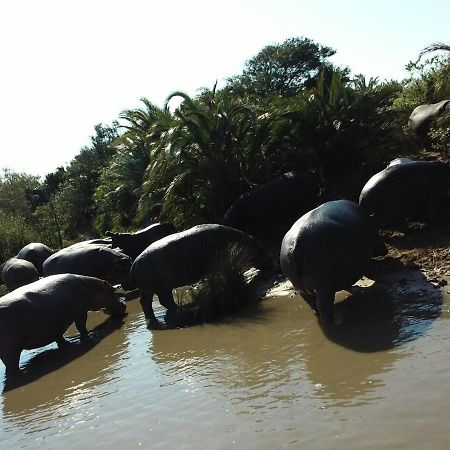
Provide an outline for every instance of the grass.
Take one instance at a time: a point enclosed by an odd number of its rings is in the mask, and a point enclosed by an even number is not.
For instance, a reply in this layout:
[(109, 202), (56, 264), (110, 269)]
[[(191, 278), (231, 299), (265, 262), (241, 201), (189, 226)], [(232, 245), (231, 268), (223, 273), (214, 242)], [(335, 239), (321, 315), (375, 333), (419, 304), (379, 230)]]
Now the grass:
[(254, 266), (256, 254), (247, 248), (234, 245), (229, 247), (222, 253), (218, 255), (210, 271), (203, 280), (187, 290), (178, 292), (177, 299), (180, 308), (173, 316), (168, 318), (169, 322), (173, 325), (179, 327), (218, 321), (241, 310), (247, 306), (258, 302), (262, 295), (256, 291), (260, 270), (248, 270)]

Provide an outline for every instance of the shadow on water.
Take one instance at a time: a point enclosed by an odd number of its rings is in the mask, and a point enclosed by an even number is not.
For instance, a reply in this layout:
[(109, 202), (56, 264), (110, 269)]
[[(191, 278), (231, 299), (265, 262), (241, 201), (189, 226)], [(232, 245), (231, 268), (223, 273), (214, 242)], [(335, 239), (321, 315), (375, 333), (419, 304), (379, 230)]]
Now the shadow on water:
[(427, 281), (420, 272), (403, 268), (377, 277), (377, 281), (370, 286), (356, 288), (350, 297), (337, 302), (336, 309), (344, 318), (343, 324), (330, 330), (322, 330), (311, 310), (299, 296), (287, 295), (267, 299), (260, 304), (261, 312), (241, 320), (233, 317), (219, 323), (175, 330), (153, 331), (149, 354), (167, 376), (175, 380), (192, 380), (206, 386), (216, 386), (234, 404), (242, 404), (255, 411), (268, 402), (273, 406), (291, 404), (301, 398), (313, 398), (328, 406), (352, 406), (370, 402), (379, 396), (378, 388), (384, 384), (383, 374), (390, 371), (398, 359), (406, 358), (412, 350), (406, 344), (423, 336), (440, 315), (443, 299), (440, 291)]
[(404, 269), (379, 275), (373, 285), (366, 287), (355, 286), (351, 296), (336, 304), (336, 310), (343, 318), (343, 323), (336, 327), (330, 327), (324, 330), (325, 335), (333, 342), (359, 352), (377, 352), (391, 349), (418, 338), (427, 332), (434, 320), (440, 316), (442, 307), (443, 299), (441, 291), (428, 281), (419, 270)]
[(42, 351), (29, 359), (22, 365), (20, 374), (10, 377), (5, 377), (3, 393), (22, 387), (60, 369), (94, 349), (103, 339), (122, 327), (125, 322), (123, 317), (108, 317), (107, 319), (93, 328), (89, 333), (90, 337), (89, 341), (81, 342), (78, 336), (66, 337), (68, 344), (62, 348), (53, 348)]

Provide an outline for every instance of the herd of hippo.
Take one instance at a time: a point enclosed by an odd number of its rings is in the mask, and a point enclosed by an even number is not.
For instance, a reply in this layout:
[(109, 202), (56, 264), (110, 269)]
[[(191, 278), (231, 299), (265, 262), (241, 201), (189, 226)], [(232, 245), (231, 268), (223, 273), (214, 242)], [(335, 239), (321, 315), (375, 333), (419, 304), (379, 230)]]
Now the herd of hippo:
[(450, 166), (440, 161), (416, 161), (399, 157), (367, 181), (361, 192), (358, 203), (343, 199), (321, 203), (321, 185), (319, 177), (311, 173), (289, 172), (242, 195), (226, 212), (222, 224), (202, 224), (178, 233), (172, 224), (156, 223), (135, 233), (121, 233), (107, 232), (107, 238), (81, 242), (54, 252), (42, 243), (31, 243), (3, 265), (2, 278), (9, 292), (0, 299), (0, 355), (8, 374), (19, 372), (19, 360), (22, 350), (36, 348), (55, 342), (60, 346), (65, 345), (64, 332), (74, 322), (83, 340), (87, 337), (86, 322), (88, 311), (103, 309), (108, 315), (124, 315), (126, 307), (115, 291), (119, 287), (126, 291), (139, 290), (141, 304), (149, 326), (157, 324), (152, 305), (154, 293), (168, 312), (178, 309), (172, 294), (172, 289), (198, 282), (207, 275), (214, 263), (232, 245), (251, 248), (256, 254), (254, 267), (265, 269), (273, 262), (264, 250), (264, 235), (279, 232), (278, 248), (280, 268), (316, 313), (322, 325), (335, 324), (334, 301), (336, 291), (349, 288), (363, 275), (371, 260), (384, 247), (377, 232), (380, 226), (398, 227), (420, 214), (433, 215), (450, 187)]

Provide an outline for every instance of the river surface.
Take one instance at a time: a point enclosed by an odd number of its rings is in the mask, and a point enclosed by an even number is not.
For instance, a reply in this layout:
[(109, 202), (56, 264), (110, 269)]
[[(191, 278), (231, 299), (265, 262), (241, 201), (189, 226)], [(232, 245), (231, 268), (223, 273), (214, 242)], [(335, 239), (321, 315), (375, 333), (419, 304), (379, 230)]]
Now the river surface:
[[(102, 448), (225, 449), (267, 449), (290, 448), (321, 449), (424, 449), (446, 449), (450, 444), (449, 412), (450, 408), (450, 286), (439, 289), (428, 283), (417, 273), (403, 272), (383, 282), (362, 288), (346, 300), (342, 294), (338, 307), (344, 324), (326, 335), (306, 303), (285, 284), (277, 289), (257, 307), (223, 322), (181, 329), (148, 331), (138, 299), (128, 302), (128, 314), (121, 322), (104, 322), (107, 316), (100, 312), (90, 314), (87, 327), (93, 330), (94, 345), (80, 345), (76, 336), (68, 349), (57, 350), (55, 345), (22, 353), (21, 364), (24, 373), (20, 386), (5, 382), (4, 366), (0, 364), (0, 381), (3, 392), (0, 399), (0, 447), (6, 449), (29, 448), (62, 449)], [(164, 312), (154, 304), (160, 318)], [(77, 332), (71, 327), (68, 334)]]

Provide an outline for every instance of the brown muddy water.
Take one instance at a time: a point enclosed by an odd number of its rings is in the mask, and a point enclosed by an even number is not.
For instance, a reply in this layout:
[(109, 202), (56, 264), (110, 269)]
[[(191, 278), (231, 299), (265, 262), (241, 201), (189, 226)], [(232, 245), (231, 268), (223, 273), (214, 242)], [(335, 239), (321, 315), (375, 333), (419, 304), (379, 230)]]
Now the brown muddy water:
[(342, 325), (326, 336), (309, 308), (285, 283), (279, 287), (255, 309), (221, 323), (174, 330), (147, 331), (138, 299), (128, 302), (128, 315), (122, 322), (101, 324), (107, 317), (101, 313), (91, 313), (87, 326), (94, 329), (95, 345), (82, 346), (75, 337), (69, 349), (58, 350), (53, 346), (22, 353), (21, 366), (25, 373), (19, 387), (5, 382), (3, 364), (0, 369), (2, 387), (0, 423), (0, 447), (9, 449), (26, 448), (67, 449), (98, 448), (275, 449), (279, 448), (332, 449), (448, 448), (450, 441), (449, 413), (450, 409), (450, 286), (439, 289), (426, 282), (418, 272), (402, 272), (360, 289), (337, 305), (344, 320)]

